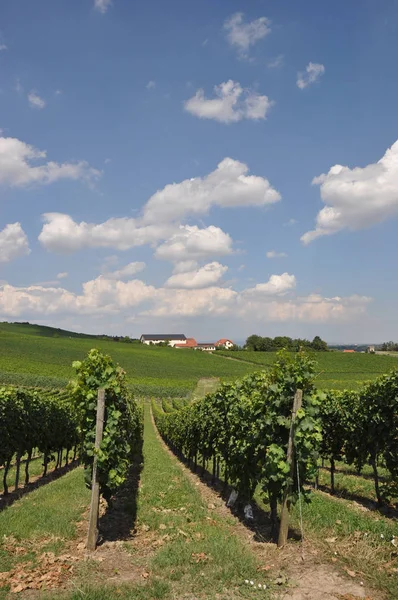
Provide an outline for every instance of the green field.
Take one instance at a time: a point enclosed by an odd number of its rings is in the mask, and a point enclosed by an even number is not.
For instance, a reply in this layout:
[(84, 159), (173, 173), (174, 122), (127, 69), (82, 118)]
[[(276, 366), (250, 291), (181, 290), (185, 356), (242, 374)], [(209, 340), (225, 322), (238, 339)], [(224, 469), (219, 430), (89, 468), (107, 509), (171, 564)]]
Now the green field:
[(83, 359), (89, 350), (94, 347), (108, 354), (126, 370), (128, 379), (138, 393), (160, 396), (184, 396), (193, 389), (199, 379), (217, 377), (229, 380), (238, 378), (255, 369), (253, 365), (217, 359), (206, 353), (202, 352), (145, 346), (139, 343), (126, 343), (95, 339), (59, 337), (50, 337), (47, 328), (43, 335), (40, 328), (2, 323), (0, 327), (0, 383), (13, 383), (36, 386), (63, 386), (75, 375), (71, 365), (73, 361)]
[[(137, 342), (131, 343), (116, 342), (72, 333), (66, 331), (33, 325), (0, 323), (0, 383), (5, 383), (47, 387), (64, 387), (73, 376), (72, 362), (83, 358), (91, 348), (95, 347), (108, 354), (126, 370), (129, 383), (137, 394), (161, 397), (183, 397), (194, 389), (199, 379), (219, 378), (223, 380), (233, 380), (260, 368), (268, 368), (276, 360), (276, 353), (240, 351), (236, 352), (220, 351), (214, 354), (195, 351), (145, 346)], [(330, 353), (313, 353), (318, 365), (317, 385), (324, 389), (358, 388), (362, 383), (398, 367), (398, 357), (388, 355)]]
[[(382, 355), (355, 353), (356, 354), (337, 352), (320, 352), (312, 354), (317, 363), (317, 384), (320, 389), (356, 389), (366, 381), (373, 379), (394, 369), (398, 369), (398, 355)], [(220, 351), (216, 354), (236, 358), (249, 364), (268, 368), (276, 359), (276, 352), (253, 352), (244, 350), (235, 352)]]

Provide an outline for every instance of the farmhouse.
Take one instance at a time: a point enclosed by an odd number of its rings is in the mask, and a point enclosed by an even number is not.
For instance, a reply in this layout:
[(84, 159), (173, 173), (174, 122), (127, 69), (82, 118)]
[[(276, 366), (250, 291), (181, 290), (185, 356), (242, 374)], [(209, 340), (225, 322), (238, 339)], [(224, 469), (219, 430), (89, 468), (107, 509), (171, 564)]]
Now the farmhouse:
[(217, 348), (222, 348), (229, 349), (234, 345), (231, 340), (224, 338), (215, 343), (198, 343), (195, 338), (188, 338), (183, 334), (142, 334), (140, 338), (140, 342), (147, 345), (163, 343), (168, 342), (169, 345), (178, 349), (192, 349), (210, 352), (216, 351)]
[(174, 344), (174, 347), (177, 348), (195, 348), (197, 347), (197, 343), (195, 339), (193, 338), (187, 338), (185, 343), (181, 344), (180, 343)]
[(215, 346), (220, 348), (222, 347), (226, 349), (229, 349), (234, 346), (234, 344), (231, 340), (224, 338), (222, 338), (215, 343)]
[(213, 343), (199, 343), (198, 345), (197, 343), (196, 349), (200, 350), (205, 351), (211, 352), (216, 350), (216, 345)]
[(186, 335), (182, 334), (142, 334), (140, 338), (140, 342), (144, 344), (149, 345), (153, 344), (156, 345), (162, 342), (168, 342), (170, 346), (181, 345), (185, 345), (187, 341)]

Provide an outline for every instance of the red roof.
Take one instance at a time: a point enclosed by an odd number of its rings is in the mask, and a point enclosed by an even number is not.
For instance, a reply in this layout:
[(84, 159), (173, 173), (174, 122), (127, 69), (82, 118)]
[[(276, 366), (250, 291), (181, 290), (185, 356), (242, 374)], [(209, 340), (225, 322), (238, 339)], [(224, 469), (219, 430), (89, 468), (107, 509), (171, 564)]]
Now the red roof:
[(232, 341), (228, 339), (224, 338), (223, 338), (219, 340), (215, 343), (216, 346), (221, 345), (226, 345), (224, 344), (228, 342), (232, 343)]
[(351, 349), (344, 349), (343, 352), (346, 353), (355, 353), (355, 350)]
[(187, 338), (186, 343), (184, 344), (175, 344), (174, 348), (175, 347), (180, 348), (192, 348), (197, 346), (197, 343), (195, 339), (193, 338)]

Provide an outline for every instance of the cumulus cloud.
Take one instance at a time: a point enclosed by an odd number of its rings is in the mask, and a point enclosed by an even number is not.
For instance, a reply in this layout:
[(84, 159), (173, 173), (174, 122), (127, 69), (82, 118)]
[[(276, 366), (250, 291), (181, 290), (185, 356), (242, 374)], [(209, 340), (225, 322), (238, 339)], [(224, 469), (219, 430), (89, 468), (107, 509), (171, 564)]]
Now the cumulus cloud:
[(105, 276), (101, 276), (83, 284), (81, 294), (73, 293), (62, 287), (46, 287), (40, 284), (24, 287), (16, 287), (6, 284), (0, 285), (0, 316), (25, 319), (55, 316), (59, 319), (65, 315), (76, 315), (98, 317), (126, 314), (130, 320), (147, 316), (163, 318), (177, 317), (181, 318), (198, 316), (215, 317), (223, 316), (242, 319), (255, 319), (259, 322), (276, 321), (285, 322), (334, 323), (351, 321), (363, 315), (371, 299), (367, 297), (355, 295), (344, 297), (325, 298), (317, 294), (301, 297), (290, 296), (288, 300), (282, 295), (282, 285), (273, 285), (272, 293), (247, 293), (251, 290), (236, 291), (228, 287), (220, 287), (216, 285), (199, 289), (175, 289), (167, 287), (156, 288), (136, 279), (125, 282)]
[(58, 273), (56, 277), (57, 277), (58, 280), (64, 279), (68, 277), (68, 272), (62, 272)]
[(46, 104), (45, 100), (39, 96), (36, 92), (32, 91), (28, 94), (28, 101), (30, 106), (35, 109), (40, 109), (38, 110), (45, 108)]
[(258, 283), (255, 287), (245, 290), (245, 294), (261, 296), (263, 295), (268, 296), (278, 296), (283, 295), (292, 290), (296, 287), (296, 277), (286, 272), (280, 275), (271, 275), (269, 279), (266, 283)]
[(256, 120), (265, 119), (269, 110), (274, 103), (265, 95), (260, 95), (250, 90), (244, 90), (239, 83), (230, 80), (214, 87), (215, 98), (206, 98), (203, 88), (199, 89), (194, 96), (185, 102), (184, 106), (186, 111), (197, 117), (205, 119), (212, 119), (224, 123), (231, 123), (246, 119)]
[(323, 64), (314, 63), (310, 62), (307, 66), (305, 72), (299, 72), (297, 75), (297, 79), (296, 83), (299, 88), (303, 89), (307, 87), (311, 84), (316, 82), (325, 72), (325, 68)]
[(184, 273), (190, 271), (194, 271), (198, 266), (198, 262), (194, 260), (183, 260), (183, 261), (175, 263), (174, 266), (173, 270), (173, 274)]
[(176, 229), (168, 225), (155, 225), (139, 226), (135, 218), (112, 218), (100, 224), (96, 224), (83, 222), (77, 223), (68, 215), (60, 213), (47, 213), (43, 215), (45, 223), (39, 236), (40, 243), (48, 250), (59, 253), (69, 253), (86, 248), (106, 247), (121, 250), (127, 250), (133, 247), (153, 243), (168, 237)]
[(398, 214), (398, 140), (392, 146), (377, 163), (373, 163), (363, 167), (356, 167), (352, 169), (346, 166), (336, 165), (331, 168), (327, 174), (323, 174), (313, 180), (313, 185), (320, 185), (321, 197), (326, 206), (319, 212), (317, 216), (315, 229), (304, 234), (301, 239), (304, 244), (308, 244), (316, 238), (321, 236), (334, 234), (344, 229), (355, 230), (366, 228), (381, 222)]
[(242, 12), (237, 12), (224, 21), (224, 30), (226, 31), (227, 39), (231, 46), (237, 49), (240, 56), (243, 57), (247, 57), (250, 47), (254, 45), (260, 40), (266, 37), (271, 31), (271, 21), (264, 16), (249, 22), (244, 22), (244, 16)]
[(35, 184), (49, 184), (59, 180), (64, 179), (93, 181), (99, 177), (101, 173), (97, 170), (90, 167), (87, 162), (83, 161), (75, 163), (58, 163), (50, 161), (38, 166), (35, 162), (45, 161), (46, 157), (46, 152), (37, 149), (15, 138), (0, 137), (0, 184), (7, 185), (14, 187), (25, 187)]
[(28, 239), (19, 222), (12, 224), (8, 224), (0, 233), (0, 263), (4, 263), (9, 262), (17, 258), (31, 254), (30, 253)]
[(157, 191), (148, 201), (143, 211), (143, 222), (152, 222), (176, 220), (188, 216), (206, 215), (213, 206), (228, 207), (264, 206), (280, 201), (281, 197), (278, 191), (274, 189), (266, 178), (249, 174), (249, 169), (246, 164), (230, 158), (226, 158), (218, 164), (217, 169), (204, 177), (199, 177), (185, 180), (181, 182), (167, 185), (161, 190)]
[[(297, 321), (309, 323), (330, 323), (347, 322), (357, 318), (366, 312), (367, 305), (371, 302), (371, 298), (364, 296), (355, 295), (346, 297), (325, 298), (317, 294), (313, 294), (308, 296), (295, 298), (288, 301), (272, 301), (266, 305), (265, 316), (266, 320), (285, 322), (293, 321)], [(259, 309), (259, 305), (254, 302), (249, 301), (244, 311), (255, 311)]]
[(127, 282), (117, 281), (101, 276), (96, 279), (87, 282), (83, 284), (82, 294), (78, 295), (60, 287), (46, 287), (38, 285), (23, 287), (16, 287), (6, 284), (0, 287), (0, 314), (10, 316), (19, 317), (23, 315), (74, 314), (89, 315), (118, 313), (122, 310), (134, 307), (151, 298), (156, 290), (152, 287), (139, 280), (132, 280)]
[(94, 0), (94, 8), (99, 12), (103, 14), (105, 14), (112, 4), (112, 0)]
[(130, 262), (130, 263), (121, 268), (111, 272), (106, 273), (106, 277), (117, 280), (129, 279), (134, 275), (144, 270), (147, 265), (143, 262)]
[(211, 256), (220, 256), (227, 255), (232, 253), (232, 238), (220, 228), (213, 226), (201, 229), (197, 226), (191, 226), (185, 225), (179, 227), (178, 231), (156, 249), (155, 256), (157, 258), (174, 262), (180, 262), (188, 258), (188, 260), (196, 260), (205, 258)]
[(174, 274), (165, 282), (165, 287), (172, 288), (197, 289), (205, 288), (210, 286), (214, 286), (222, 277), (229, 268), (217, 262), (213, 262), (207, 264), (200, 268), (190, 271), (186, 271)]
[[(189, 260), (196, 259), (196, 256), (209, 256), (204, 247), (206, 240), (210, 251), (214, 248), (217, 255), (228, 254), (232, 249), (232, 239), (218, 227), (210, 227), (200, 231), (198, 227), (180, 226), (181, 220), (189, 216), (198, 216), (208, 213), (213, 206), (226, 207), (265, 206), (279, 201), (282, 197), (265, 178), (249, 174), (248, 165), (227, 157), (218, 165), (217, 169), (206, 176), (185, 180), (181, 182), (167, 185), (152, 196), (143, 208), (141, 217), (135, 218), (112, 218), (100, 224), (74, 221), (70, 215), (59, 213), (47, 213), (43, 215), (45, 223), (39, 236), (40, 243), (50, 251), (65, 253), (77, 251), (84, 248), (107, 247), (122, 250), (147, 244), (155, 245), (162, 241), (167, 241), (158, 248), (157, 255), (162, 259), (166, 254), (176, 256), (171, 260), (180, 261), (185, 257), (181, 253), (185, 248), (190, 251)], [(0, 143), (0, 183), (1, 179), (1, 141)], [(198, 247), (200, 239), (203, 243)]]
[(287, 257), (287, 254), (283, 252), (276, 252), (275, 250), (271, 250), (266, 253), (267, 258), (282, 258)]
[(172, 316), (185, 317), (190, 317), (203, 315), (216, 316), (227, 315), (236, 305), (238, 293), (230, 288), (222, 288), (214, 286), (203, 289), (195, 290), (178, 289), (174, 290), (166, 289), (161, 289), (157, 292), (153, 308), (143, 312), (143, 315), (155, 317), (168, 317)]

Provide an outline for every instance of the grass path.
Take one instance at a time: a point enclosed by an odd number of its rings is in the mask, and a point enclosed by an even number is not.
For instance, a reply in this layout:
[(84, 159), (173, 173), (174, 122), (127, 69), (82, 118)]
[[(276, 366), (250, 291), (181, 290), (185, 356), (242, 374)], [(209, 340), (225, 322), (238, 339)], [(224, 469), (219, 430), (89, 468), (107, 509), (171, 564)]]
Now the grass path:
[(77, 581), (75, 592), (66, 596), (69, 600), (105, 600), (135, 598), (143, 599), (160, 598), (208, 599), (268, 598), (268, 589), (255, 589), (244, 580), (266, 583), (266, 578), (257, 572), (258, 563), (255, 556), (233, 531), (234, 518), (227, 520), (217, 514), (214, 506), (208, 506), (199, 493), (197, 488), (184, 473), (179, 462), (166, 450), (155, 431), (151, 418), (149, 403), (145, 405), (144, 466), (140, 480), (137, 504), (137, 519), (131, 526), (130, 536), (123, 542), (105, 542), (96, 552), (97, 564), (92, 566), (91, 572), (83, 574), (86, 585), (82, 585), (82, 581)]

